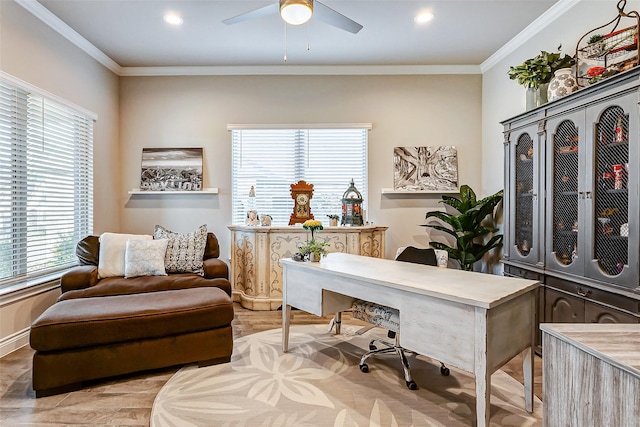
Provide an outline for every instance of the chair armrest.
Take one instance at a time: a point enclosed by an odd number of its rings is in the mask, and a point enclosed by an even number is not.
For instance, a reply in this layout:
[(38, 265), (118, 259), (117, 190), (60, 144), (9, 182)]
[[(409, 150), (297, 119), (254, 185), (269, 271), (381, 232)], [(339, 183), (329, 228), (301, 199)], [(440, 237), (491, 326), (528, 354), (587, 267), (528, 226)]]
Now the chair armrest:
[(211, 258), (203, 261), (204, 273), (204, 277), (208, 279), (217, 278), (221, 278), (228, 279), (228, 265), (223, 261), (217, 258)]
[(82, 266), (78, 266), (63, 274), (61, 278), (61, 289), (63, 293), (73, 290), (84, 289), (96, 285), (98, 281), (98, 267), (93, 265), (86, 265)]

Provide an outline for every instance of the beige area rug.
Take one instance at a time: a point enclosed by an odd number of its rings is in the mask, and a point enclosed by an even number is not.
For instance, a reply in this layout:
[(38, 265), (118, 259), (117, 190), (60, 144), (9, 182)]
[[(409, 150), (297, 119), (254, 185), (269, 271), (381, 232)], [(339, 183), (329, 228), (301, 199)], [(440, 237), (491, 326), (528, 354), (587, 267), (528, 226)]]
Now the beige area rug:
[[(336, 335), (327, 332), (327, 327), (322, 325), (306, 325), (291, 327), (289, 353), (281, 352), (281, 329), (257, 333), (235, 340), (232, 362), (224, 364), (201, 368), (192, 365), (182, 368), (169, 380), (156, 397), (151, 416), (151, 427), (186, 426), (297, 426), (360, 426), (447, 426), (475, 426), (475, 387), (472, 375), (453, 368), (449, 377), (442, 376), (439, 371), (440, 365), (422, 356), (409, 358), (413, 377), (419, 388), (413, 392), (405, 386), (399, 359), (391, 355), (375, 357), (369, 361), (370, 373), (361, 373), (357, 364), (372, 337), (384, 335), (384, 331), (376, 328), (359, 335), (360, 326), (343, 325), (344, 334)], [(524, 394), (522, 385), (501, 370), (492, 375), (491, 426), (542, 426), (542, 403), (535, 397), (533, 415), (524, 411)]]

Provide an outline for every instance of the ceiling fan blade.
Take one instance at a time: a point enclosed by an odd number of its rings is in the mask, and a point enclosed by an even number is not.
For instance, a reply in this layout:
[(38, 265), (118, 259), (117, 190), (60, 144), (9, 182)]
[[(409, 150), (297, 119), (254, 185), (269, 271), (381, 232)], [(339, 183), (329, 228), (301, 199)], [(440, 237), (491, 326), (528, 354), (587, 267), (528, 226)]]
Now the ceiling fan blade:
[(317, 19), (321, 21), (354, 34), (358, 33), (363, 27), (362, 25), (352, 20), (320, 2), (315, 0), (314, 3), (313, 19)]
[(223, 20), (222, 22), (227, 25), (235, 24), (241, 22), (273, 14), (277, 14), (279, 10), (279, 3), (275, 3), (248, 12)]

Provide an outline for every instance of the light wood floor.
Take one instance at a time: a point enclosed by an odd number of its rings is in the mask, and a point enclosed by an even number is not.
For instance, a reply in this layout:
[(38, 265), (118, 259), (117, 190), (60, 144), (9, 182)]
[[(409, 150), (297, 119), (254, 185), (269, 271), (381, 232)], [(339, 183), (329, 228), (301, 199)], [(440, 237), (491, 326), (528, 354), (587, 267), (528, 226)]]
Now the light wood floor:
[[(165, 383), (180, 367), (170, 368), (121, 377), (107, 381), (92, 382), (79, 391), (36, 399), (31, 386), (31, 359), (34, 352), (26, 346), (0, 359), (0, 423), (1, 427), (24, 426), (43, 426), (52, 427), (72, 425), (76, 426), (148, 426), (152, 407), (155, 396)], [(281, 327), (281, 312), (263, 312), (246, 310), (235, 304), (236, 315), (233, 323), (234, 337), (238, 338), (253, 333)], [(301, 311), (293, 311), (292, 324), (328, 323), (329, 318), (319, 318)], [(517, 356), (502, 369), (522, 383), (521, 359)], [(541, 377), (542, 367), (541, 359), (536, 355), (534, 381), (534, 390), (536, 395), (542, 399)], [(346, 323), (352, 321), (349, 315), (345, 314), (342, 319)]]

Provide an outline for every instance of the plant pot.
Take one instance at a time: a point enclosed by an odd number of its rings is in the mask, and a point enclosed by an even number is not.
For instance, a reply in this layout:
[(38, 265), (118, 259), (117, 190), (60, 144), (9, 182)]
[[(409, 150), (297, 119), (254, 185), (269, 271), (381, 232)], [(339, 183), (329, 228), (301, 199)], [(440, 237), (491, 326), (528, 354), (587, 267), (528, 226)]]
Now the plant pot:
[(574, 92), (578, 90), (578, 84), (574, 76), (571, 68), (563, 68), (554, 72), (554, 76), (549, 83), (548, 92), (548, 100), (553, 101)]
[(321, 254), (317, 254), (312, 252), (310, 253), (309, 254), (309, 261), (312, 262), (319, 262), (322, 256)]
[(531, 110), (547, 103), (548, 101), (547, 95), (548, 89), (548, 83), (541, 84), (537, 89), (532, 88), (528, 88), (526, 94), (526, 111)]
[(526, 92), (526, 111), (529, 111), (535, 108), (536, 108), (536, 89), (532, 88), (528, 88)]
[(547, 83), (542, 83), (538, 88), (536, 94), (536, 106), (538, 107), (548, 103), (548, 88), (549, 84)]

